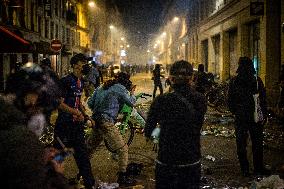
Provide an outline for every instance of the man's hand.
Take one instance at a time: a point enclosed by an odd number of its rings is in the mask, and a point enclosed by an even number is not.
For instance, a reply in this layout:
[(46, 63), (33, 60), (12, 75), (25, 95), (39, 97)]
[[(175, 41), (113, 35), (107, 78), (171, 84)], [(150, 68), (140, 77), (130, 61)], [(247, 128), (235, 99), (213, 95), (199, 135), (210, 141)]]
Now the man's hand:
[(73, 115), (74, 120), (76, 121), (83, 122), (84, 121), (84, 117), (82, 113), (78, 110), (77, 109)]
[(95, 125), (95, 121), (89, 117), (86, 122), (87, 127), (93, 128)]

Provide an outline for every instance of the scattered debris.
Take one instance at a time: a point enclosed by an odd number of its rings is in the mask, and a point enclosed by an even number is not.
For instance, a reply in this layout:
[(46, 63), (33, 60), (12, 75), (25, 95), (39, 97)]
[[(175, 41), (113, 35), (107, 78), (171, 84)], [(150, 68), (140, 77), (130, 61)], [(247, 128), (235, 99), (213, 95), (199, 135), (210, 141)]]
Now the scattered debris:
[(207, 155), (205, 158), (214, 162), (216, 159), (216, 158), (210, 155)]
[(271, 175), (271, 176), (263, 178), (262, 180), (258, 182), (254, 181), (251, 185), (250, 189), (263, 189), (261, 188), (266, 189), (283, 189), (284, 187), (284, 180), (279, 177), (279, 175)]
[(207, 125), (203, 131), (201, 133), (202, 136), (207, 135), (213, 135), (217, 137), (220, 136), (228, 138), (234, 138), (235, 136), (235, 131), (236, 130), (225, 127), (222, 127), (219, 125)]
[(101, 183), (100, 183), (98, 188), (101, 189), (115, 189), (119, 188), (119, 184), (117, 183), (109, 183), (103, 182)]

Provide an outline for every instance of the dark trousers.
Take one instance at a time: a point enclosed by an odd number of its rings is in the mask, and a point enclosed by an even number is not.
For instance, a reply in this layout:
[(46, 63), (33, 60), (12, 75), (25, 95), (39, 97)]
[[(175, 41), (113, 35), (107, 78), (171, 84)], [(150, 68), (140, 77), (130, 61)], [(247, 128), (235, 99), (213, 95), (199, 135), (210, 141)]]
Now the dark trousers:
[(155, 174), (156, 176), (156, 189), (199, 189), (200, 184), (201, 170), (201, 165), (199, 164), (188, 167), (184, 167), (180, 168), (166, 166), (164, 165), (156, 164)]
[(73, 148), (74, 150), (74, 158), (76, 162), (77, 166), (79, 170), (79, 174), (83, 177), (84, 184), (86, 188), (87, 189), (91, 188), (95, 183), (94, 177), (93, 176), (90, 162), (87, 151), (86, 144), (85, 145), (83, 126), (81, 123), (70, 121), (72, 122), (66, 122), (62, 123), (58, 123), (57, 121), (55, 128), (55, 145), (54, 143), (55, 148), (62, 149), (62, 148), (59, 143), (56, 139), (56, 137), (59, 137), (60, 139), (64, 144), (67, 148)]
[(163, 89), (162, 84), (160, 81), (159, 83), (155, 83), (154, 85), (153, 98), (155, 98), (156, 94), (157, 88), (159, 88), (160, 94), (160, 95), (163, 94)]
[(249, 163), (247, 157), (247, 144), (248, 134), (249, 132), (252, 144), (253, 161), (254, 171), (254, 172), (258, 172), (262, 170), (263, 168), (263, 125), (252, 122), (247, 122), (236, 120), (236, 122), (235, 129), (236, 133), (237, 153), (240, 164), (241, 169), (244, 173), (244, 171), (248, 172), (249, 170)]

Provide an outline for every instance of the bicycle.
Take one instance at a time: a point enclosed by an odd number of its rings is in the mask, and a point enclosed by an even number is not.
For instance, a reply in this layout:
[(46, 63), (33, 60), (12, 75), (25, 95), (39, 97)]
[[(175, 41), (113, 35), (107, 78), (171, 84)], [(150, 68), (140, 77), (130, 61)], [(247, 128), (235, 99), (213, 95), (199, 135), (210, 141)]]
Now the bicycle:
[(219, 84), (215, 82), (209, 90), (205, 95), (207, 100), (208, 106), (212, 107), (221, 113), (227, 113), (229, 112), (228, 105), (228, 90), (229, 86), (228, 82), (223, 82)]
[[(132, 107), (125, 104), (124, 104), (121, 110), (120, 111), (118, 118), (115, 124), (117, 126), (127, 145), (130, 146), (133, 141), (134, 137), (136, 131), (140, 133), (144, 133), (145, 121), (145, 115), (144, 115), (138, 110), (140, 105), (136, 105), (136, 107)], [(91, 152), (93, 148), (92, 149), (93, 135), (93, 129), (88, 127), (85, 127), (85, 140), (87, 147), (88, 151)], [(152, 95), (144, 93), (139, 93), (139, 94), (135, 96), (137, 101), (140, 97), (141, 98), (147, 99), (147, 97), (151, 97)], [(115, 152), (117, 150), (112, 149), (110, 145), (108, 144), (106, 140), (105, 141), (105, 145), (107, 149), (111, 152)]]

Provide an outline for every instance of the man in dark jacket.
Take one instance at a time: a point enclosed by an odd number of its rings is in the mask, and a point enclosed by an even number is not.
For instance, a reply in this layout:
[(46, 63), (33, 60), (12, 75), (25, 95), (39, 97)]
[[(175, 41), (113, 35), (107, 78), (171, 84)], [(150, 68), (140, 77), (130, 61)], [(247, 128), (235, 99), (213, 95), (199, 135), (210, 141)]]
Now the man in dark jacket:
[[(235, 126), (237, 149), (238, 158), (240, 163), (242, 174), (246, 177), (250, 175), (249, 168), (249, 163), (247, 159), (247, 149), (246, 151), (248, 135), (249, 132), (252, 143), (254, 174), (267, 174), (267, 170), (263, 167), (263, 129), (264, 121), (255, 123), (254, 118), (255, 105), (253, 95), (259, 93), (260, 104), (262, 112), (265, 118), (267, 113), (266, 106), (266, 98), (264, 85), (260, 77), (254, 77), (255, 71), (252, 60), (247, 57), (240, 57), (239, 62), (239, 66), (237, 70), (237, 76), (231, 79), (229, 86), (228, 99), (228, 103), (230, 111), (235, 115)], [(256, 86), (258, 81), (258, 87)]]
[(159, 143), (159, 148), (156, 167), (156, 189), (180, 189), (199, 188), (200, 180), (200, 160), (201, 156), (200, 147), (200, 130), (202, 126), (204, 118), (204, 115), (207, 109), (205, 97), (201, 94), (192, 90), (190, 83), (192, 79), (193, 70), (192, 65), (187, 62), (182, 60), (174, 63), (170, 70), (170, 75), (173, 91), (172, 93), (166, 93), (155, 98), (151, 105), (146, 123), (145, 132), (145, 137), (150, 138), (153, 131), (158, 123), (161, 129)]

